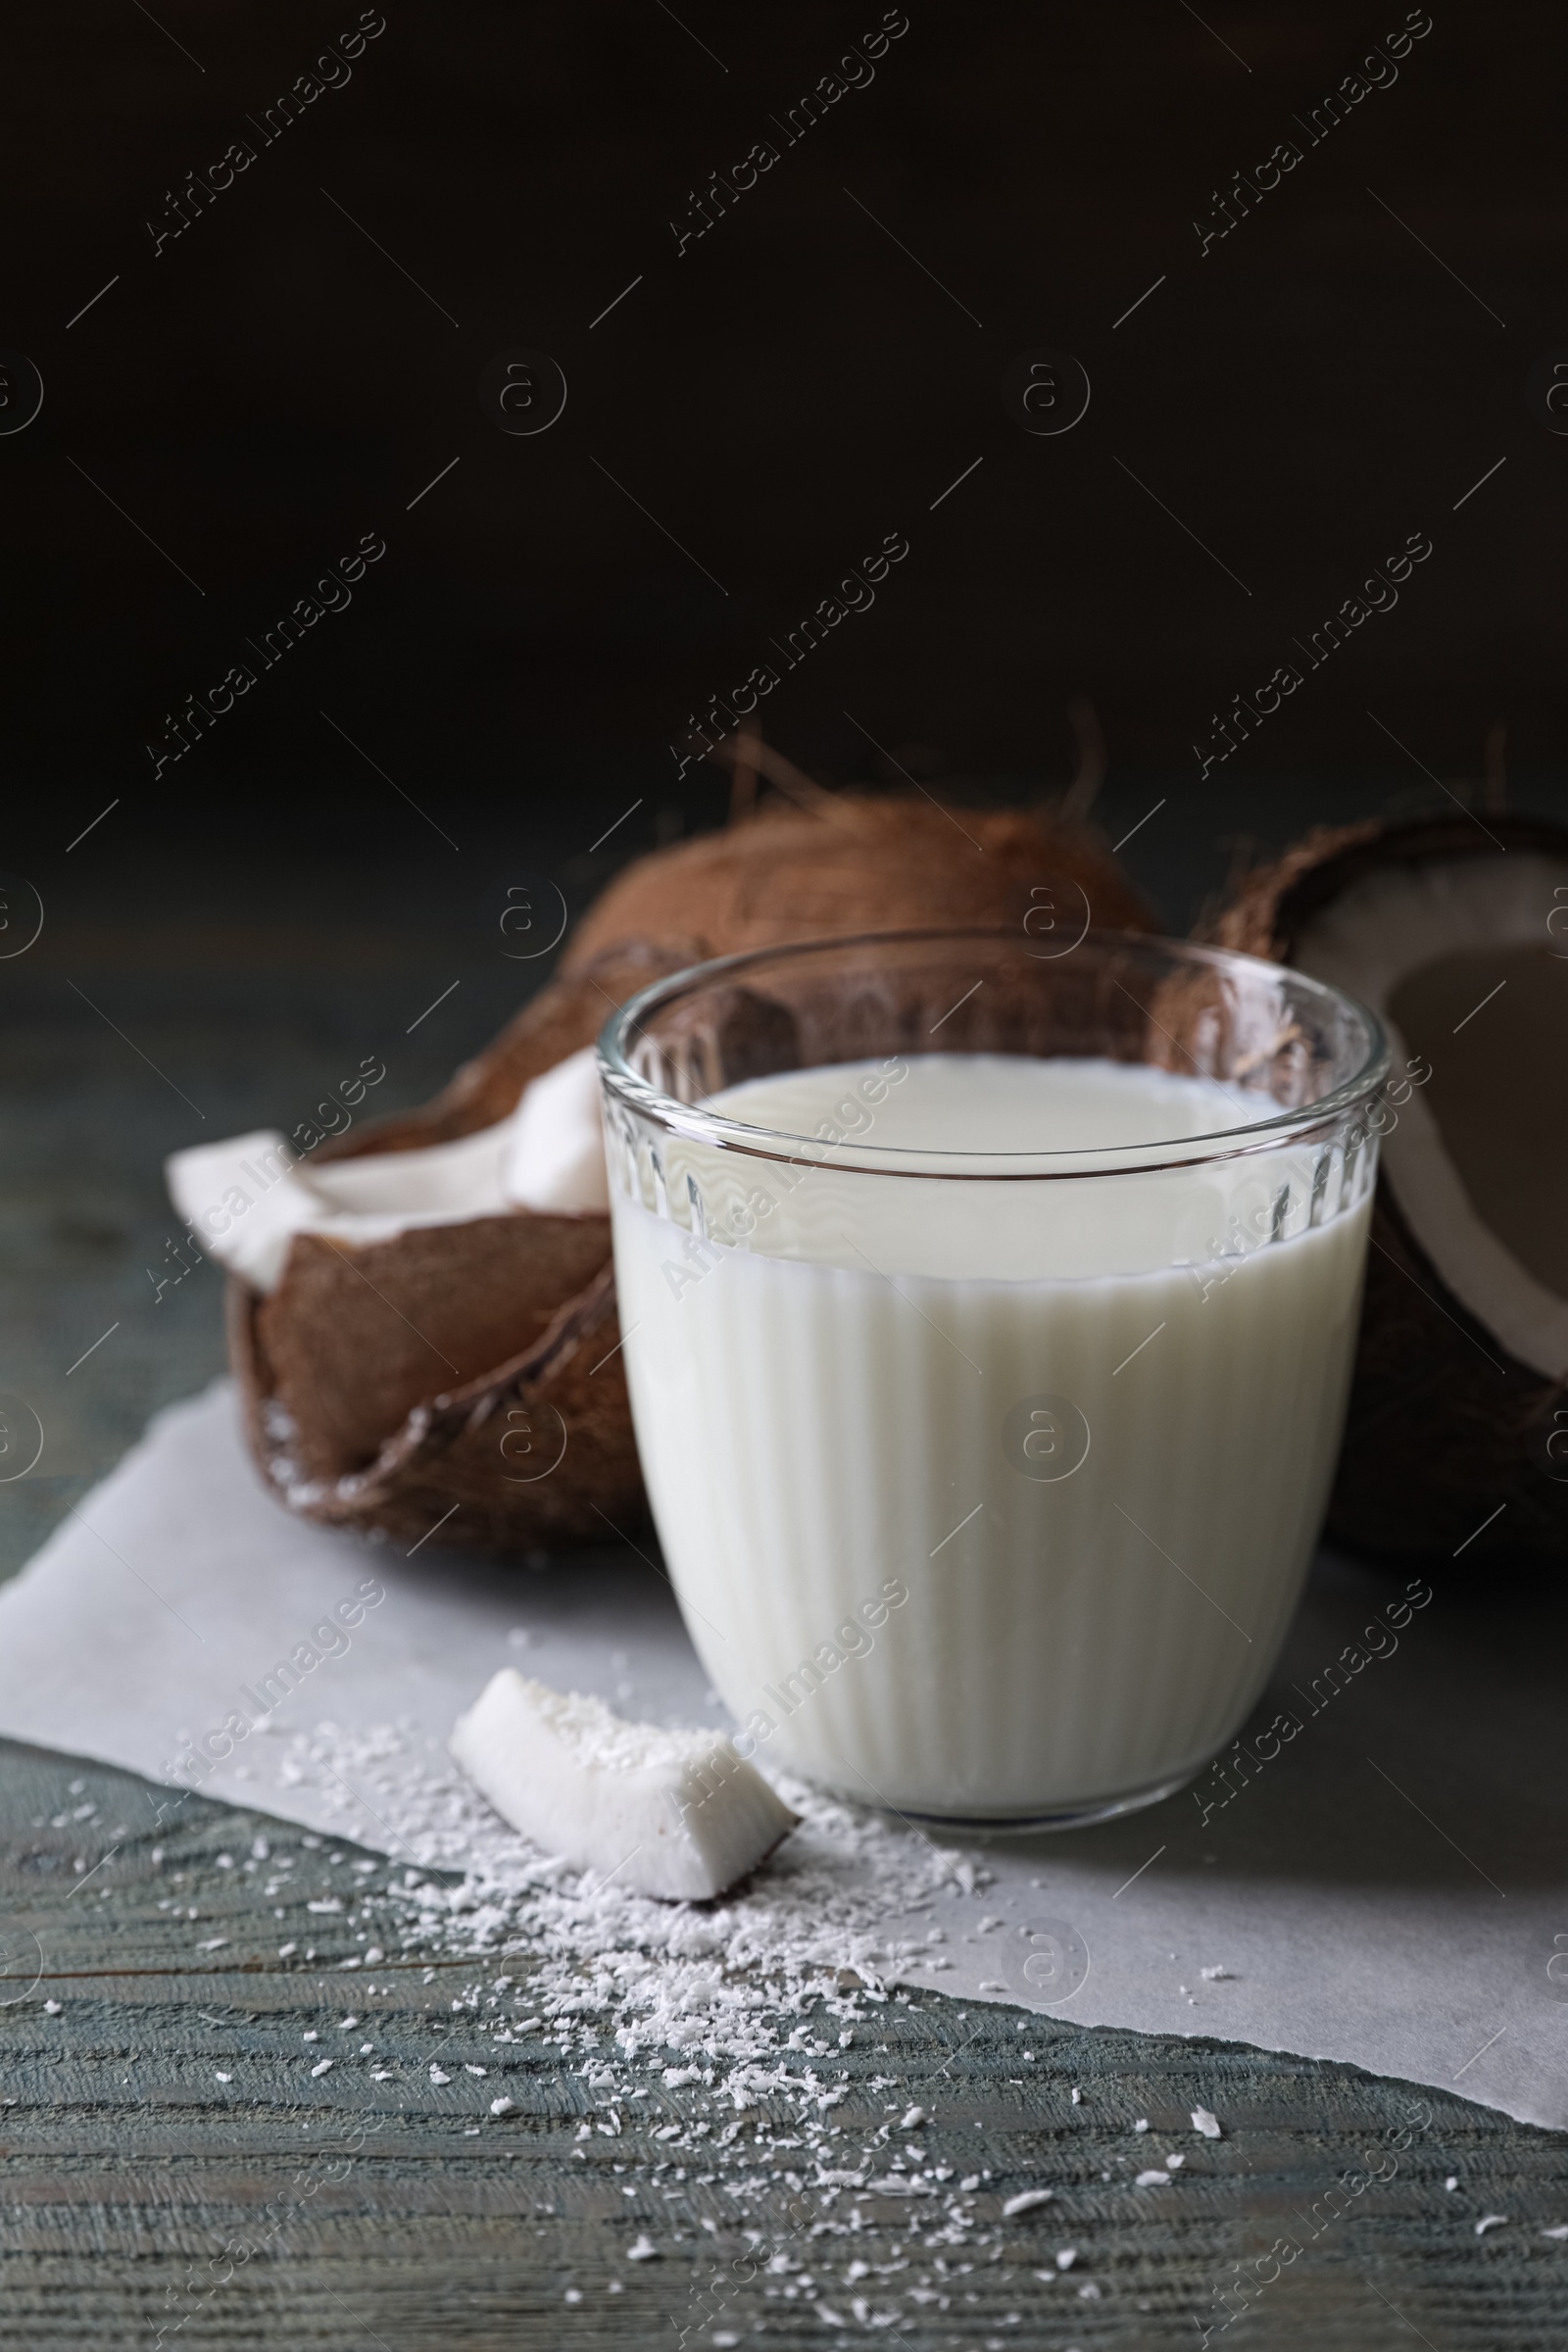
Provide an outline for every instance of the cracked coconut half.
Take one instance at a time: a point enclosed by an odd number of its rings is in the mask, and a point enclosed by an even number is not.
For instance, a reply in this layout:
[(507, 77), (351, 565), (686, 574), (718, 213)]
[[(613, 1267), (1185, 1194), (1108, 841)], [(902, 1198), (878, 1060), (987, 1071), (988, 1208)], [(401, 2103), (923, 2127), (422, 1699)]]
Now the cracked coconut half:
[[(1069, 810), (944, 808), (928, 798), (824, 791), (754, 739), (751, 763), (807, 805), (773, 808), (631, 863), (584, 913), (555, 976), (429, 1105), (359, 1127), (296, 1162), (280, 1136), (262, 1131), (173, 1157), (171, 1191), (204, 1248), (228, 1269), (229, 1345), (254, 1456), (281, 1501), (314, 1519), (416, 1543), (440, 1525), (439, 1543), (498, 1553), (607, 1540), (647, 1513), (620, 1353), (593, 1046), (608, 1014), (653, 981), (708, 957), (810, 938), (900, 929), (1038, 926), (1043, 899), (1078, 923), (1148, 930), (1152, 917), (1097, 832)], [(764, 1019), (756, 1024), (760, 1070), (779, 1049)]]
[(1362, 1327), (1345, 1446), (1329, 1515), (1330, 1537), (1370, 1554), (1476, 1564), (1489, 1554), (1560, 1561), (1568, 1535), (1568, 827), (1491, 811), (1391, 827), (1373, 824), (1313, 832), (1279, 861), (1254, 873), (1214, 929), (1219, 944), (1283, 960), (1365, 1002), (1390, 1031), (1395, 1070), (1373, 1114), (1384, 1135)]

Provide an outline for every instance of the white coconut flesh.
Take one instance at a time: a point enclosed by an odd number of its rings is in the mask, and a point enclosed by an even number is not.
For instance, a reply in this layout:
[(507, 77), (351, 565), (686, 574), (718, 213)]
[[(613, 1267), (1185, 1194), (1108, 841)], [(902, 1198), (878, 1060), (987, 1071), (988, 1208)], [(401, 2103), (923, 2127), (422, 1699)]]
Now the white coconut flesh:
[(619, 1720), (596, 1697), (559, 1691), (507, 1668), (499, 1670), (455, 1727), (449, 1746), (457, 1762), (507, 1821), (553, 1854), (644, 1893), (668, 1899), (702, 1900), (716, 1895), (755, 1868), (797, 1824), (798, 1818), (721, 1732), (670, 1730)]
[(610, 1207), (595, 1049), (587, 1047), (528, 1085), (514, 1112), (489, 1128), (448, 1144), (317, 1163), (295, 1154), (279, 1131), (266, 1129), (175, 1153), (165, 1164), (171, 1196), (208, 1254), (269, 1294), (277, 1288), (295, 1233), (319, 1233), (352, 1245), (384, 1240), (413, 1227), (454, 1223), (521, 1209), (554, 1214), (605, 1213)]
[[(1421, 1250), (1446, 1286), (1518, 1361), (1554, 1380), (1568, 1373), (1568, 862), (1517, 850), (1419, 866), (1392, 865), (1357, 882), (1313, 920), (1297, 945), (1295, 964), (1368, 1004), (1388, 1027), (1395, 1058), (1382, 1160), (1396, 1202)], [(1430, 1064), (1431, 1078), (1404, 1091)]]

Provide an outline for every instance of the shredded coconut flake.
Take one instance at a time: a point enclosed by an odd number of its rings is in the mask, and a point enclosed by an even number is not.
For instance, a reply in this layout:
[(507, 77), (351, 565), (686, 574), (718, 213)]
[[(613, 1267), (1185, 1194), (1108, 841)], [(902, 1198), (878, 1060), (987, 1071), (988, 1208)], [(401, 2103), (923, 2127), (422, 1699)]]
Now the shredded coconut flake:
[[(514, 2031), (543, 2034), (585, 2080), (601, 2129), (614, 2133), (611, 2105), (655, 2082), (682, 2090), (716, 2143), (764, 2100), (793, 2102), (806, 2136), (824, 2135), (847, 2084), (834, 2080), (845, 2029), (885, 2001), (903, 1957), (886, 1943), (886, 1921), (906, 1914), (944, 1887), (973, 1895), (986, 1880), (981, 1864), (780, 1773), (769, 1776), (802, 1824), (765, 1866), (729, 1894), (706, 1903), (661, 1901), (546, 1853), (505, 1823), (429, 1736), (407, 1720), (353, 1732), (328, 1723), (287, 1737), (270, 1767), (351, 1834), (369, 1805), (407, 1868), (385, 1891), (357, 1894), (354, 1910), (386, 1949), (430, 1963), (471, 1958), (476, 1979), (453, 2007), (472, 2016), (500, 1984), (514, 1985)], [(489, 1972), (505, 1956), (510, 1972), (503, 1981)], [(605, 1726), (597, 1709), (591, 1726), (597, 1741)]]

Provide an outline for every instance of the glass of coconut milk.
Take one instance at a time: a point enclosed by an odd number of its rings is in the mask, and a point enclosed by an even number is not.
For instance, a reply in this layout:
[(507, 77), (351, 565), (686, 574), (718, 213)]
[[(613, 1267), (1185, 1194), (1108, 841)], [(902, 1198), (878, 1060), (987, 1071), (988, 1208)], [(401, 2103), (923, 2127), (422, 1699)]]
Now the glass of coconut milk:
[(741, 1727), (739, 1747), (845, 1793), (929, 1822), (1016, 1829), (1079, 1825), (1160, 1799), (1197, 1773), (1245, 1722), (1275, 1662), (1315, 1544), (1338, 1449), (1356, 1333), (1387, 1054), (1377, 1021), (1348, 998), (1297, 972), (1208, 948), (1091, 931), (1064, 948), (1025, 928), (834, 940), (730, 957), (658, 983), (610, 1020), (600, 1044), (620, 1320), (637, 1439), (663, 1551), (697, 1651)]

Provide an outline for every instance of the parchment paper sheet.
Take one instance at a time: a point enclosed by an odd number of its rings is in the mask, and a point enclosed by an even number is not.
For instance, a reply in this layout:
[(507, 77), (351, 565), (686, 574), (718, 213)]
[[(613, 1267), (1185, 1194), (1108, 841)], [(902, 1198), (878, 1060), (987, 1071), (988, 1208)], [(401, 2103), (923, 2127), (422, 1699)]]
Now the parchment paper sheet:
[[(890, 1972), (966, 2000), (1006, 1999), (1089, 2024), (1236, 2039), (1449, 2087), (1526, 2121), (1568, 2127), (1568, 1601), (1525, 1591), (1477, 1562), (1471, 1584), (1439, 1592), (1335, 1689), (1324, 1672), (1401, 1592), (1405, 1584), (1322, 1556), (1255, 1733), (1284, 1705), (1303, 1728), (1229, 1797), (1217, 1776), (1128, 1821), (1052, 1838), (969, 1844), (983, 1874), (972, 1896), (955, 1892), (887, 1932), (907, 1947)], [(500, 1663), (603, 1696), (622, 1714), (669, 1722), (723, 1722), (662, 1575), (622, 1551), (568, 1555), (546, 1570), (476, 1566), (429, 1542), (412, 1555), (302, 1525), (271, 1500), (243, 1454), (232, 1389), (225, 1382), (157, 1417), (144, 1440), (0, 1594), (0, 1733), (170, 1780), (186, 1738), (216, 1727), (318, 1623), (372, 1576), (387, 1594), (275, 1711), (290, 1733), (328, 1719), (353, 1731), (407, 1717), (443, 1747), (454, 1718)], [(278, 1781), (283, 1740), (253, 1736), (200, 1785), (205, 1792), (392, 1851), (384, 1825)], [(1090, 1964), (1068, 1999), (1049, 2002), (1023, 1975), (1027, 1928), (1044, 1922)]]

